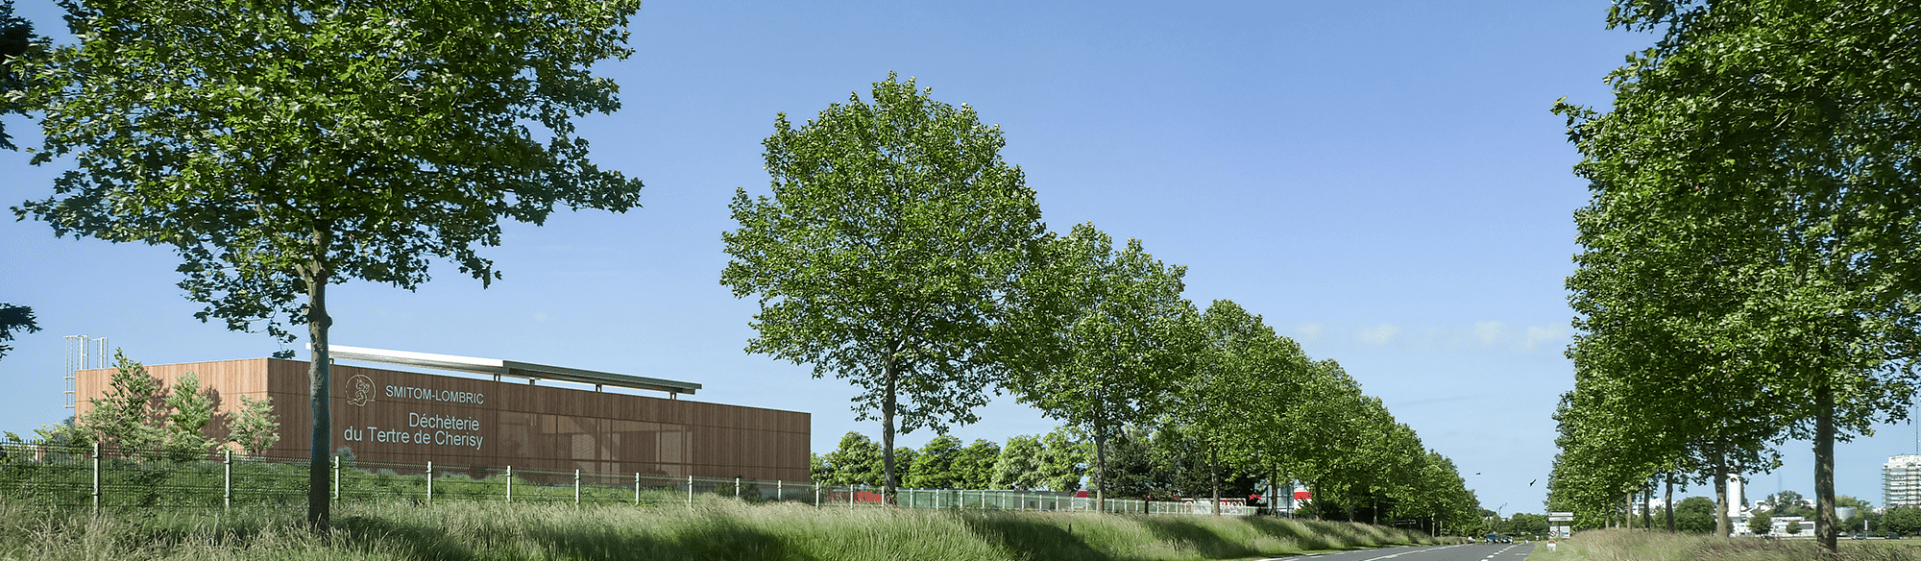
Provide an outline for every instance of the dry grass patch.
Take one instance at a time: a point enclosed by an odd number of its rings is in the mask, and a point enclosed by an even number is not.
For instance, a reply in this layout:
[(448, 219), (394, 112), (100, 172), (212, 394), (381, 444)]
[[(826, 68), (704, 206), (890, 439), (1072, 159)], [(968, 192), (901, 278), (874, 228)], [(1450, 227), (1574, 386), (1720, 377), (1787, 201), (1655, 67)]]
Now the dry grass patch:
[(0, 560), (280, 559), (471, 560), (786, 559), (810, 561), (927, 560), (1173, 561), (1270, 557), (1327, 549), (1425, 543), (1423, 536), (1357, 524), (1210, 516), (1157, 516), (875, 508), (821, 509), (795, 504), (753, 505), (717, 498), (684, 505), (586, 507), (492, 503), (404, 504), (347, 504), (336, 507), (334, 528), (325, 536), (306, 531), (301, 509), (240, 509), (231, 514), (193, 510), (154, 510), (112, 514), (94, 519), (81, 512), (0, 505)]
[[(1701, 535), (1614, 529), (1583, 531), (1570, 540), (1558, 541), (1556, 552), (1549, 552), (1545, 546), (1537, 546), (1527, 561), (1812, 561), (1823, 559), (1815, 542), (1811, 540), (1766, 540), (1754, 538), (1718, 538)], [(1921, 561), (1914, 548), (1892, 545), (1899, 542), (1882, 543), (1878, 540), (1843, 540), (1836, 561)]]

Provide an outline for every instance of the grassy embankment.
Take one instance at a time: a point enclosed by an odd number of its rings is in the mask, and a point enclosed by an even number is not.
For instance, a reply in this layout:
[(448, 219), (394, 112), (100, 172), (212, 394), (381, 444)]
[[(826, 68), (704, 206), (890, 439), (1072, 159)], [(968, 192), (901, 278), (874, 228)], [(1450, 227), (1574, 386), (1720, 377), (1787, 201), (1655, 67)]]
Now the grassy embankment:
[(427, 507), (404, 504), (354, 504), (337, 507), (334, 532), (325, 538), (303, 529), (301, 509), (246, 509), (223, 517), (218, 511), (157, 509), (110, 514), (95, 520), (83, 513), (0, 504), (0, 560), (189, 559), (604, 560), (627, 559), (966, 560), (1148, 560), (1239, 559), (1428, 541), (1424, 536), (1358, 524), (1208, 516), (1102, 516), (1061, 513), (882, 509), (820, 509), (798, 505), (748, 505), (716, 498), (686, 506), (572, 508), (567, 505), (510, 505), (498, 503), (456, 503)]
[[(1526, 561), (1795, 561), (1820, 559), (1814, 540), (1766, 540), (1754, 538), (1717, 538), (1701, 535), (1614, 529), (1582, 531), (1572, 539), (1558, 542), (1556, 552), (1548, 552), (1545, 544), (1537, 545)], [(1921, 543), (1913, 540), (1842, 540), (1838, 561), (1896, 561), (1921, 560)]]

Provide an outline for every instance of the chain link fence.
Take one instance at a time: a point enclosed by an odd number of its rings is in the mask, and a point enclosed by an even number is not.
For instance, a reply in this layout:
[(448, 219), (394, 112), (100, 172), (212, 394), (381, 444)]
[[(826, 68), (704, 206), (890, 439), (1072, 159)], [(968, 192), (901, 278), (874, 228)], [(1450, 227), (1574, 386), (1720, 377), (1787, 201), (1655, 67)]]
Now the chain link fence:
[[(123, 454), (112, 448), (0, 443), (0, 501), (99, 510), (146, 509), (213, 509), (260, 505), (305, 505), (311, 475), (307, 461), (244, 457), (224, 451), (198, 461), (168, 460), (156, 454)], [(588, 505), (633, 505), (692, 504), (698, 495), (729, 497), (752, 503), (789, 502), (824, 507), (860, 508), (886, 504), (880, 489), (863, 485), (837, 486), (798, 482), (631, 473), (519, 470), (512, 467), (458, 466), (360, 461), (335, 457), (327, 467), (329, 494), (335, 502), (409, 501), (419, 503), (491, 501)], [(1083, 493), (1004, 490), (902, 489), (897, 490), (898, 507), (921, 509), (973, 509), (1092, 512), (1095, 500)], [(1115, 513), (1252, 515), (1256, 511), (1240, 501), (1155, 501), (1107, 499), (1105, 511)]]

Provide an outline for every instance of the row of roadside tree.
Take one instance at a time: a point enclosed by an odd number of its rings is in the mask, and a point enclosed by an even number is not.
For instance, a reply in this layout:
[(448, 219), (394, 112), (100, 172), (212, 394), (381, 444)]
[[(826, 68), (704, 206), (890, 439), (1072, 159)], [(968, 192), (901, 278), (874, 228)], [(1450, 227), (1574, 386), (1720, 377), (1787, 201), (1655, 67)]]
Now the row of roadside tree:
[(1921, 38), (1921, 13), (1911, 3), (1875, 0), (1835, 2), (1653, 0), (1616, 3), (1607, 16), (1610, 27), (1662, 33), (1661, 41), (1607, 76), (1616, 97), (1607, 113), (1560, 102), (1555, 110), (1568, 118), (1570, 138), (1584, 155), (1575, 172), (1589, 181), (1592, 198), (1575, 216), (1582, 251), (1568, 283), (1579, 331), (1570, 349), (1577, 381), (1558, 408), (1560, 452), (1550, 482), (1552, 509), (1575, 511), (1578, 525), (1598, 525), (1637, 495), (1679, 483), (1712, 484), (1718, 500), (1716, 535), (1729, 535), (1726, 483), (1730, 475), (1765, 472), (1779, 467), (1778, 446), (1793, 438), (1813, 442), (1816, 535), (1829, 553), (1837, 546), (1834, 442), (1871, 433), (1872, 424), (1908, 416), (1921, 340), (1921, 169), (1914, 165), (1921, 125), (1914, 110), (1921, 63), (1911, 50)]
[[(845, 378), (861, 389), (853, 407), (861, 419), (880, 421), (880, 484), (890, 499), (908, 471), (894, 443), (896, 433), (977, 422), (974, 410), (1003, 391), (1077, 431), (1089, 445), (1088, 481), (1097, 502), (1126, 487), (1128, 496), (1144, 495), (1115, 470), (1116, 452), (1139, 439), (1178, 433), (1204, 467), (1210, 496), (1220, 499), (1223, 479), (1251, 476), (1270, 481), (1306, 480), (1326, 500), (1406, 517), (1467, 523), (1479, 514), (1478, 505), (1449, 460), (1424, 448), (1412, 429), (1396, 420), (1333, 360), (1315, 360), (1237, 303), (1218, 299), (1202, 310), (1183, 296), (1185, 268), (1152, 257), (1137, 238), (1120, 243), (1088, 222), (1062, 233), (1049, 231), (1022, 171), (999, 157), (1005, 140), (999, 128), (982, 124), (973, 108), (934, 101), (930, 91), (891, 75), (864, 99), (857, 93), (797, 125), (781, 114), (763, 147), (772, 193), (754, 198), (741, 188), (731, 206), (739, 228), (722, 235), (729, 261), (720, 278), (737, 296), (760, 301), (747, 350), (813, 367), (813, 376)], [(1052, 485), (1077, 484), (1077, 479), (1059, 473)]]

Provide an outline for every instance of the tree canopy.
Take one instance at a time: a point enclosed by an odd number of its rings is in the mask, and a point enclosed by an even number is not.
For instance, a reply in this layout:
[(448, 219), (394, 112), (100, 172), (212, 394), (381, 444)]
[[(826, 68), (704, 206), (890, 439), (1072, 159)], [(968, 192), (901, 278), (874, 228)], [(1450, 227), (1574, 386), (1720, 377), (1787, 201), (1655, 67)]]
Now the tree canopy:
[(168, 246), (182, 259), (180, 285), (191, 299), (207, 305), (196, 317), (247, 330), (263, 322), (270, 333), (291, 340), (282, 322), (305, 323), (311, 340), (310, 398), (314, 413), (308, 519), (323, 527), (331, 516), (325, 466), (331, 440), (327, 380), (329, 316), (324, 288), (356, 278), (411, 289), (428, 280), (430, 259), (443, 257), (485, 284), (501, 276), (476, 248), (500, 244), (502, 219), (541, 224), (559, 206), (623, 211), (636, 206), (642, 183), (588, 162), (589, 144), (575, 134), (574, 117), (617, 110), (616, 85), (589, 72), (594, 62), (628, 57), (626, 24), (639, 1), (521, 0), (478, 2), (435, 0), (397, 4), (297, 1), (269, 6), (249, 1), (155, 2), (104, 0), (66, 3), (68, 28), (82, 41), (19, 60), (12, 66), (26, 81), (18, 108), (40, 112), (44, 140), (32, 163), (69, 162), (75, 169), (56, 178), (53, 196), (14, 208), (16, 215), (47, 221), (56, 234)]
[(1018, 399), (1041, 410), (1046, 416), (1085, 428), (1095, 447), (1093, 474), (1096, 508), (1104, 508), (1107, 444), (1126, 424), (1147, 422), (1166, 410), (1175, 383), (1200, 359), (1200, 341), (1193, 336), (1198, 314), (1182, 295), (1185, 267), (1165, 264), (1144, 251), (1141, 241), (1133, 238), (1117, 249), (1110, 237), (1089, 223), (1075, 225), (1069, 234), (1049, 240), (1043, 264), (1023, 279), (1028, 288), (1022, 319), (1015, 323), (1027, 333), (1022, 365), (1013, 381)]
[(781, 113), (764, 145), (765, 170), (772, 176), (771, 196), (752, 197), (740, 188), (729, 208), (740, 227), (721, 236), (730, 260), (720, 276), (736, 297), (756, 296), (760, 306), (746, 351), (813, 366), (813, 376), (845, 378), (862, 390), (853, 400), (858, 420), (880, 420), (884, 484), (890, 501), (897, 481), (891, 453), (895, 432), (971, 423), (1008, 369), (997, 357), (997, 325), (1003, 322), (1007, 301), (1044, 231), (1034, 192), (1025, 185), (1023, 171), (999, 157), (1005, 141), (999, 127), (984, 125), (973, 108), (934, 101), (932, 91), (893, 75), (873, 84), (868, 101), (855, 94), (797, 126)]
[[(1576, 342), (1577, 375), (1613, 380), (1576, 389), (1575, 409), (1648, 395), (1657, 386), (1674, 395), (1714, 397), (1648, 402), (1644, 409), (1656, 422), (1612, 432), (1630, 463), (1717, 466), (1717, 482), (1726, 472), (1729, 451), (1745, 454), (1788, 438), (1809, 438), (1815, 445), (1816, 534), (1825, 550), (1835, 551), (1833, 442), (1866, 433), (1872, 422), (1905, 417), (1912, 392), (1921, 224), (1921, 200), (1916, 197), (1914, 90), (1921, 63), (1910, 51), (1921, 34), (1921, 9), (1891, 0), (1809, 3), (1784, 0), (1638, 0), (1618, 3), (1608, 14), (1609, 27), (1660, 32), (1659, 42), (1607, 76), (1615, 97), (1608, 112), (1562, 103), (1555, 108), (1569, 119), (1569, 136), (1584, 156), (1575, 173), (1589, 180), (1593, 201), (1577, 215), (1583, 248), (1580, 271), (1571, 280), (1584, 333)], [(1603, 426), (1625, 419), (1603, 407), (1574, 417)], [(1599, 495), (1625, 481), (1591, 481)], [(1595, 429), (1571, 442), (1610, 436)], [(1728, 423), (1705, 427), (1687, 417)]]

